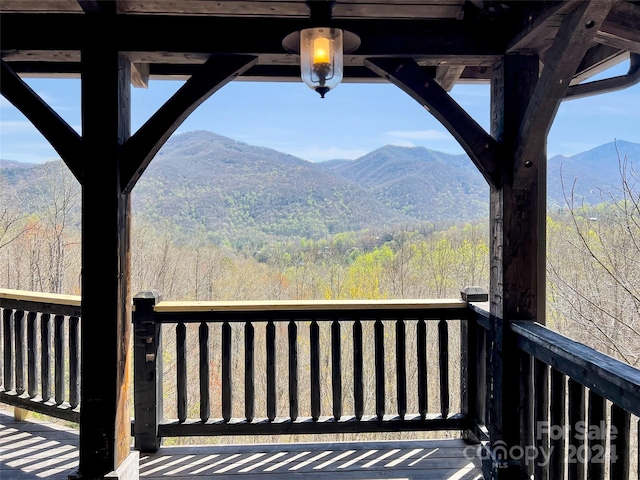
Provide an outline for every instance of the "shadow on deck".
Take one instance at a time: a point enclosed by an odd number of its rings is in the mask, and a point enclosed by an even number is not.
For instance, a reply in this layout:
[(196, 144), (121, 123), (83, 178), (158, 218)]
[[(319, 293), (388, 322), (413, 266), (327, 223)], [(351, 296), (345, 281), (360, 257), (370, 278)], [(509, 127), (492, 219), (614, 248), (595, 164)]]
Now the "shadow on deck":
[[(192, 479), (205, 477), (249, 479), (256, 478), (297, 478), (310, 476), (314, 480), (341, 478), (368, 479), (376, 478), (397, 479), (469, 480), (481, 478), (480, 467), (481, 460), (476, 447), (469, 447), (459, 439), (446, 440), (273, 444), (162, 447), (155, 455), (140, 454), (140, 476), (146, 478)], [(11, 412), (0, 410), (0, 478), (16, 480), (37, 479), (63, 480), (78, 467), (78, 431), (61, 425), (36, 420), (16, 421)]]

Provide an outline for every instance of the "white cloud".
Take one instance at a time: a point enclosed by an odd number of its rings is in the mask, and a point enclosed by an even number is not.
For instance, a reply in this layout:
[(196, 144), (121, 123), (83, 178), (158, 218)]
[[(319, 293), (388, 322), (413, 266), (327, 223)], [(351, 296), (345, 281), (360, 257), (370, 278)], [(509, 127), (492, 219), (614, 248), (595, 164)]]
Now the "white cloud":
[(388, 135), (397, 138), (409, 140), (448, 140), (451, 138), (450, 134), (444, 131), (438, 130), (430, 129), (428, 130), (417, 130), (395, 131), (389, 131), (385, 133)]

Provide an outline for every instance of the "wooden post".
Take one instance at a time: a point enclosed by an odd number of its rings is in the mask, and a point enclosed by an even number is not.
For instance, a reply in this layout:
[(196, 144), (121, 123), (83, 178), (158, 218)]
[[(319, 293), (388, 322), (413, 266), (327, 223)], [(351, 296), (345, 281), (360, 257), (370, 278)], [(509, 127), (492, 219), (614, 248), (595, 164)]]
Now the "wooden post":
[(81, 74), (82, 124), (84, 152), (82, 182), (82, 294), (81, 351), (82, 361), (79, 457), (79, 477), (84, 478), (102, 478), (107, 475), (124, 478), (138, 473), (137, 452), (130, 453), (131, 381), (131, 296), (129, 288), (130, 276), (130, 196), (124, 193), (121, 183), (122, 145), (130, 134), (130, 63), (118, 53), (109, 40), (116, 33), (106, 21), (96, 22), (95, 39), (88, 40), (81, 54)]
[(134, 426), (135, 448), (140, 451), (147, 452), (154, 452), (158, 450), (161, 444), (161, 438), (158, 434), (158, 426), (162, 416), (162, 384), (162, 348), (161, 325), (156, 322), (154, 307), (161, 299), (159, 292), (149, 291), (138, 293), (133, 299), (135, 310), (133, 318), (134, 330), (134, 408), (135, 422)]
[[(546, 187), (546, 143), (538, 144), (537, 160), (524, 168), (517, 168), (520, 159), (516, 158), (519, 128), (538, 79), (539, 60), (537, 55), (505, 55), (493, 67), (491, 110), (491, 134), (501, 145), (500, 153), (503, 170), (501, 182), (491, 188), (490, 222), (491, 226), (491, 272), (490, 307), (494, 331), (491, 371), (493, 389), (490, 408), (490, 434), (492, 443), (499, 442), (507, 449), (520, 444), (519, 379), (520, 374), (517, 348), (510, 329), (510, 322), (514, 320), (536, 320), (544, 324), (544, 314)], [(521, 462), (512, 461), (497, 469), (498, 478), (518, 478), (526, 476)], [(521, 182), (517, 176), (524, 172), (529, 181)]]

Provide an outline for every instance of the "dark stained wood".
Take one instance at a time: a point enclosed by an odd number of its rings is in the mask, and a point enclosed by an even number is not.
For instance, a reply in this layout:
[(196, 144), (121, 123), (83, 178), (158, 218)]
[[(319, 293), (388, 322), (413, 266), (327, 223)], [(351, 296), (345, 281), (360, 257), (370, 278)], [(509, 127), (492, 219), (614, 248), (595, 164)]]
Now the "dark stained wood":
[(276, 377), (276, 328), (274, 323), (271, 319), (267, 324), (266, 329), (266, 376), (267, 386), (266, 390), (267, 416), (272, 422), (276, 417), (277, 413), (277, 400)]
[(40, 338), (41, 376), (41, 394), (43, 402), (47, 402), (51, 397), (51, 355), (52, 347), (51, 324), (51, 318), (50, 314), (46, 313), (40, 315)]
[(54, 396), (56, 405), (62, 404), (65, 400), (65, 373), (64, 369), (65, 363), (65, 354), (64, 329), (64, 317), (61, 315), (56, 315), (54, 319), (54, 378), (55, 392)]
[(203, 322), (199, 327), (199, 376), (200, 398), (200, 418), (203, 422), (207, 421), (210, 415), (210, 396), (209, 394), (210, 388), (209, 353), (209, 328), (207, 323)]
[(29, 398), (33, 398), (38, 393), (38, 376), (37, 353), (37, 338), (36, 334), (37, 330), (36, 326), (37, 312), (29, 312), (27, 316), (27, 356), (28, 384), (27, 390)]
[(614, 404), (611, 407), (611, 438), (610, 445), (611, 451), (610, 470), (610, 479), (629, 480), (631, 471), (630, 464), (630, 449), (631, 445), (630, 426), (630, 413)]
[(288, 348), (289, 359), (289, 414), (292, 421), (297, 419), (299, 412), (298, 381), (298, 351), (297, 344), (298, 328), (295, 320), (290, 320), (288, 328), (288, 341), (289, 349)]
[(539, 61), (536, 55), (507, 55), (494, 66), (491, 97), (491, 135), (500, 140), (503, 146), (500, 150), (504, 167), (504, 176), (499, 189), (491, 188), (490, 198), (491, 228), (490, 241), (492, 268), (490, 301), (491, 315), (510, 320), (519, 319), (534, 320), (544, 324), (546, 255), (545, 244), (546, 200), (546, 161), (546, 145), (543, 139), (537, 145), (537, 151), (540, 162), (534, 162), (528, 170), (530, 175), (536, 172), (537, 183), (525, 189), (516, 188), (511, 173), (513, 165), (521, 160), (514, 148), (519, 126), (523, 120), (528, 103), (538, 80)]
[(619, 57), (625, 55), (624, 51), (618, 48), (612, 47), (605, 45), (599, 44), (590, 48), (585, 54), (572, 79), (567, 94), (571, 90), (571, 86), (575, 85), (586, 80), (602, 71), (607, 69), (618, 63)]
[(406, 356), (406, 326), (403, 318), (401, 318), (396, 320), (396, 377), (397, 399), (397, 409), (399, 417), (403, 419), (407, 412), (407, 379)]
[(21, 111), (47, 140), (58, 153), (74, 175), (79, 180), (82, 176), (83, 145), (80, 136), (15, 73), (5, 61), (0, 61), (1, 76), (0, 89), (2, 95)]
[(77, 407), (80, 401), (80, 393), (79, 388), (80, 376), (79, 378), (80, 370), (79, 341), (79, 318), (74, 316), (69, 318), (68, 323), (69, 359), (69, 403), (73, 409)]
[(440, 409), (442, 416), (446, 418), (449, 413), (450, 402), (449, 381), (449, 348), (448, 325), (446, 320), (441, 320), (438, 324), (439, 354), (439, 366), (440, 388)]
[(640, 55), (640, 34), (637, 27), (640, 21), (640, 10), (637, 5), (627, 2), (616, 2), (611, 9), (607, 16), (605, 21), (596, 34), (596, 40), (604, 44), (636, 53)]
[(232, 416), (232, 332), (231, 327), (228, 322), (224, 322), (222, 326), (221, 337), (222, 358), (221, 364), (222, 374), (222, 416), (225, 422), (228, 422)]
[[(534, 389), (533, 364), (533, 358), (528, 354), (521, 352), (520, 357), (519, 393), (520, 413), (520, 440), (519, 445), (524, 448), (530, 448), (535, 446), (534, 409), (534, 399), (537, 400)], [(527, 478), (532, 478), (534, 470), (534, 463), (520, 459), (519, 460), (522, 464), (521, 469), (526, 472)]]
[(546, 143), (547, 136), (560, 104), (566, 93), (571, 80), (587, 50), (593, 45), (594, 36), (602, 25), (611, 7), (615, 2), (611, 0), (579, 2), (575, 9), (564, 18), (552, 46), (545, 57), (545, 63), (548, 67), (543, 69), (520, 125), (517, 139), (514, 184), (518, 188), (527, 188), (536, 180), (537, 169), (530, 167), (545, 159), (539, 155), (540, 146)]
[(427, 341), (426, 337), (427, 333), (427, 326), (424, 319), (420, 318), (416, 326), (416, 332), (417, 338), (416, 342), (417, 348), (417, 360), (418, 382), (418, 410), (423, 419), (428, 412), (428, 381), (427, 358)]
[[(487, 390), (487, 356), (488, 352), (487, 348), (486, 329), (476, 325), (476, 355), (475, 359), (476, 365), (476, 396), (470, 396), (469, 402), (475, 401), (475, 409), (478, 420), (485, 425), (488, 423), (486, 398)], [(473, 357), (469, 360), (473, 362)]]
[(587, 423), (589, 430), (594, 429), (591, 433), (587, 435), (587, 447), (584, 460), (587, 464), (587, 478), (590, 480), (604, 480), (605, 476), (606, 457), (607, 415), (605, 399), (590, 389), (588, 403), (588, 414)]
[(548, 430), (539, 427), (542, 425), (548, 425), (550, 416), (549, 410), (550, 406), (549, 367), (548, 365), (536, 359), (533, 361), (534, 373), (534, 431), (535, 445), (537, 449), (538, 455), (535, 462), (534, 477), (537, 480), (549, 480), (549, 465), (542, 460), (542, 458), (548, 458), (550, 446), (550, 438)]
[(131, 205), (130, 196), (122, 193), (120, 179), (123, 144), (130, 134), (130, 64), (108, 41), (118, 35), (109, 23), (98, 21), (89, 37), (102, 38), (103, 42), (85, 42), (81, 50), (82, 72), (81, 92), (83, 145), (82, 208), (82, 276), (81, 280), (82, 302), (81, 342), (81, 409), (79, 470), (83, 475), (100, 477), (120, 466), (130, 454), (132, 351), (125, 346), (132, 344), (130, 273), (130, 239)]
[(320, 416), (320, 356), (319, 331), (319, 326), (315, 318), (310, 325), (310, 376), (311, 414), (311, 418), (316, 422)]
[(247, 321), (245, 324), (244, 334), (245, 340), (245, 417), (247, 421), (252, 421), (255, 415), (255, 361), (254, 357), (255, 347), (255, 333), (253, 324)]
[(363, 333), (361, 319), (356, 319), (353, 325), (353, 373), (354, 395), (354, 414), (356, 419), (360, 420), (364, 413), (364, 388), (363, 365)]
[(123, 167), (122, 181), (125, 191), (130, 191), (158, 151), (171, 135), (193, 111), (214, 93), (257, 62), (257, 57), (249, 56), (219, 56), (213, 55), (161, 108), (127, 141), (124, 147), (124, 154), (126, 161)]
[[(479, 396), (478, 393), (477, 334), (477, 326), (476, 322), (465, 318), (460, 321), (460, 343), (461, 347), (460, 356), (460, 412), (466, 415), (476, 423), (480, 423), (476, 408), (476, 400)], [(463, 433), (463, 439), (471, 443), (475, 443), (477, 439), (471, 438), (471, 431), (466, 429)]]
[(465, 427), (466, 419), (461, 415), (452, 415), (445, 419), (440, 415), (431, 415), (424, 419), (417, 415), (407, 415), (403, 421), (396, 415), (386, 415), (381, 419), (376, 415), (367, 415), (358, 421), (352, 416), (343, 415), (340, 421), (335, 421), (334, 416), (322, 416), (315, 420), (310, 417), (299, 417), (295, 422), (291, 422), (289, 417), (277, 417), (273, 422), (266, 418), (257, 418), (252, 422), (248, 422), (244, 419), (233, 419), (229, 422), (220, 419), (211, 419), (205, 423), (198, 420), (189, 420), (182, 422), (175, 420), (161, 422), (159, 430), (162, 437), (201, 436), (272, 435), (358, 433), (410, 432), (431, 431), (461, 430)]
[(142, 452), (156, 452), (161, 444), (161, 438), (158, 433), (158, 427), (163, 415), (163, 367), (162, 332), (161, 325), (155, 320), (154, 306), (161, 298), (158, 292), (148, 291), (138, 293), (133, 299), (135, 310), (133, 315), (134, 331), (134, 414), (135, 422), (133, 432), (135, 439), (135, 448)]
[[(566, 377), (560, 372), (552, 367), (551, 373), (550, 408), (550, 426), (557, 425), (562, 425), (563, 430), (566, 423)], [(566, 461), (565, 448), (566, 437), (563, 433), (562, 435), (554, 435), (550, 440), (550, 449), (551, 455), (549, 469), (549, 476), (551, 479), (564, 478)]]
[(334, 418), (339, 419), (342, 415), (342, 398), (341, 355), (341, 332), (340, 321), (337, 319), (332, 322), (331, 329), (331, 347), (332, 377), (332, 409)]
[(585, 450), (586, 444), (583, 432), (578, 431), (577, 426), (583, 425), (586, 420), (585, 413), (585, 389), (582, 385), (570, 378), (568, 382), (568, 419), (569, 423), (568, 436), (568, 476), (569, 480), (585, 480), (586, 476), (585, 462), (580, 460), (580, 456)]
[(15, 363), (15, 390), (18, 395), (22, 395), (25, 390), (25, 359), (26, 349), (25, 324), (24, 311), (20, 310), (14, 311), (14, 329), (15, 351), (15, 355), (14, 359)]
[(382, 419), (385, 414), (385, 372), (384, 325), (379, 317), (375, 322), (374, 329), (375, 361), (375, 408), (378, 419)]
[(545, 48), (542, 46), (557, 33), (558, 27), (566, 13), (575, 7), (575, 2), (566, 2), (528, 2), (519, 13), (513, 24), (516, 33), (509, 40), (506, 51), (508, 53), (516, 53), (529, 52)]
[[(187, 419), (187, 356), (186, 333), (186, 325), (180, 322), (176, 327), (176, 380), (177, 402), (177, 411), (178, 421), (183, 422)], [(224, 374), (223, 376), (223, 385), (224, 383)]]
[(412, 59), (392, 59), (373, 58), (365, 60), (366, 66), (397, 86), (428, 110), (457, 140), (490, 185), (498, 185), (500, 181), (497, 146), (495, 140), (483, 130), (481, 126), (448, 95), (445, 90)]
[(525, 351), (547, 364), (552, 365), (559, 371), (586, 386), (591, 390), (636, 415), (640, 414), (640, 380), (636, 369), (627, 364), (614, 359), (595, 350), (561, 335), (543, 326), (528, 322), (513, 322), (512, 329), (517, 335), (515, 340), (519, 348)]

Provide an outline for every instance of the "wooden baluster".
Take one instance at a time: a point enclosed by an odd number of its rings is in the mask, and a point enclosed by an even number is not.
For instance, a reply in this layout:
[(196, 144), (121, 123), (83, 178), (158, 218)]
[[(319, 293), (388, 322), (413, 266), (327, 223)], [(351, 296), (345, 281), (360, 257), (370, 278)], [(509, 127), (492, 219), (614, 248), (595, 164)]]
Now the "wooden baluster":
[(51, 397), (51, 354), (52, 348), (51, 325), (51, 318), (50, 314), (41, 314), (40, 321), (41, 337), (41, 391), (43, 402), (49, 401)]
[(64, 333), (63, 329), (64, 325), (64, 316), (60, 315), (56, 315), (54, 318), (54, 349), (55, 353), (54, 362), (55, 403), (58, 405), (63, 404), (65, 397), (65, 379), (64, 364), (65, 352)]
[(477, 382), (476, 409), (477, 415), (479, 420), (486, 425), (487, 421), (486, 396), (487, 392), (487, 359), (486, 336), (486, 330), (478, 325), (476, 328), (476, 333), (477, 337), (476, 344)]
[(222, 328), (222, 416), (225, 422), (231, 421), (232, 413), (232, 361), (231, 357), (232, 353), (232, 332), (229, 322), (224, 322)]
[(69, 402), (72, 408), (76, 408), (80, 401), (80, 375), (79, 332), (79, 319), (77, 316), (69, 317)]
[(186, 327), (184, 323), (178, 323), (176, 327), (176, 348), (177, 388), (177, 402), (178, 422), (183, 423), (187, 417), (187, 357), (186, 334)]
[(449, 391), (449, 351), (448, 328), (447, 320), (441, 319), (438, 324), (439, 342), (439, 358), (440, 380), (440, 393), (441, 413), (443, 418), (447, 417), (449, 413), (449, 404), (450, 400)]
[(24, 311), (20, 310), (16, 310), (14, 314), (14, 327), (15, 349), (15, 385), (16, 393), (19, 395), (23, 394), (25, 390), (25, 371), (24, 367), (25, 363), (26, 340), (25, 336), (24, 319)]
[(319, 334), (319, 326), (316, 320), (312, 320), (310, 327), (310, 354), (311, 384), (311, 414), (313, 421), (317, 421), (320, 415), (320, 357)]
[(37, 395), (38, 381), (37, 356), (37, 345), (36, 326), (37, 312), (29, 312), (27, 318), (27, 345), (28, 393), (29, 398), (33, 398)]
[(608, 478), (618, 480), (629, 480), (630, 476), (630, 421), (631, 417), (630, 413), (618, 406), (614, 404), (611, 407), (611, 428), (610, 457), (610, 474)]
[(3, 386), (5, 391), (9, 391), (13, 389), (14, 381), (14, 345), (12, 341), (14, 331), (12, 319), (13, 315), (13, 309), (3, 308), (3, 329), (4, 337), (3, 339), (4, 343), (3, 347), (4, 353), (4, 372)]
[(363, 370), (363, 333), (361, 319), (356, 319), (353, 325), (353, 333), (354, 379), (354, 403), (355, 415), (358, 420), (362, 418), (364, 411), (364, 393)]
[(568, 476), (569, 480), (585, 480), (585, 463), (581, 461), (580, 456), (586, 447), (584, 444), (584, 434), (578, 431), (576, 427), (579, 423), (585, 421), (585, 388), (579, 383), (570, 378), (568, 382), (568, 390), (569, 398), (568, 413), (569, 419)]
[(273, 320), (269, 320), (266, 329), (266, 340), (267, 384), (267, 416), (271, 422), (276, 418), (277, 412), (277, 401), (276, 378), (276, 329)]
[(254, 419), (255, 413), (255, 366), (254, 355), (255, 351), (254, 338), (255, 334), (253, 324), (248, 321), (245, 324), (245, 417), (248, 422), (250, 422)]
[[(533, 425), (534, 382), (533, 373), (533, 360), (531, 355), (520, 350), (519, 354), (520, 360), (520, 385), (515, 384), (513, 388), (519, 388), (520, 416), (520, 447), (527, 451), (535, 445), (534, 440), (535, 435)], [(531, 478), (534, 470), (534, 466), (528, 459), (522, 459), (523, 470), (528, 473), (526, 478)], [(536, 402), (539, 399), (535, 398)]]
[(587, 448), (585, 452), (585, 461), (587, 464), (587, 478), (590, 480), (604, 480), (605, 476), (605, 459), (606, 437), (606, 404), (604, 398), (591, 390), (589, 391), (588, 414), (588, 426), (589, 430)]
[(207, 322), (201, 322), (199, 329), (199, 376), (200, 398), (200, 418), (203, 423), (209, 419), (210, 415), (210, 383), (209, 379), (210, 375), (209, 368), (209, 328)]
[(397, 384), (397, 401), (398, 413), (401, 418), (404, 419), (407, 409), (406, 372), (406, 328), (404, 320), (401, 318), (396, 321), (396, 362)]
[(566, 400), (566, 376), (555, 369), (552, 369), (551, 374), (550, 427), (560, 426), (563, 430), (561, 435), (554, 434), (550, 440), (550, 454), (551, 452), (549, 475), (550, 479), (564, 479), (566, 458), (565, 451), (565, 434), (564, 427), (566, 424), (566, 416), (565, 412)]
[(427, 361), (427, 326), (424, 319), (420, 319), (416, 325), (417, 345), (417, 359), (418, 381), (418, 407), (421, 418), (425, 419), (428, 412), (428, 384)]
[(331, 328), (331, 347), (332, 369), (332, 387), (333, 409), (333, 415), (336, 420), (339, 420), (342, 415), (342, 391), (341, 368), (341, 329), (339, 320), (333, 320)]
[(289, 365), (289, 414), (292, 422), (296, 420), (299, 413), (298, 390), (298, 353), (297, 344), (298, 328), (296, 323), (293, 319), (289, 321), (288, 330), (288, 343)]
[(537, 428), (537, 426), (549, 424), (549, 394), (549, 366), (536, 358), (534, 361), (534, 377), (535, 387), (534, 432), (538, 456), (535, 462), (534, 478), (537, 480), (549, 480), (549, 464), (544, 461), (543, 458), (548, 458), (550, 445), (550, 439), (548, 430)]
[(379, 420), (382, 420), (385, 414), (385, 369), (384, 336), (384, 325), (379, 317), (375, 322), (374, 329), (375, 359), (376, 397), (376, 414)]

